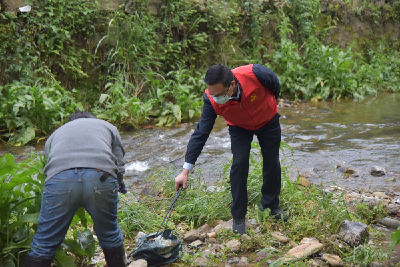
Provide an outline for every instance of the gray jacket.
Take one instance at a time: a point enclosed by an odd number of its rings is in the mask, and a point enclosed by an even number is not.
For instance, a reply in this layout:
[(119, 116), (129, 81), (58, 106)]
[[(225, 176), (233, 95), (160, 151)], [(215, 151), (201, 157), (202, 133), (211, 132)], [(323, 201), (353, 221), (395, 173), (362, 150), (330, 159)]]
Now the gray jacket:
[(65, 170), (75, 168), (93, 168), (102, 170), (116, 177), (121, 184), (125, 170), (125, 164), (123, 159), (125, 152), (122, 145), (119, 133), (116, 127), (104, 120), (92, 118), (80, 118), (67, 123), (62, 126), (51, 135), (46, 142), (45, 147), (45, 155), (47, 159), (47, 163), (44, 169), (44, 173), (47, 181), (55, 175)]

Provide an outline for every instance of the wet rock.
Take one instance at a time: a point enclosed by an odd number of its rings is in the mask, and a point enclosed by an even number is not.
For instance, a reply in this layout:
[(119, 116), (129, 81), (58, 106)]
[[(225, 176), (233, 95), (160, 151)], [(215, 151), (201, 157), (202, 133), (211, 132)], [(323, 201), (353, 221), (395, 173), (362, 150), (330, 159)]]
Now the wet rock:
[(398, 205), (392, 204), (388, 204), (386, 208), (387, 213), (390, 215), (396, 215), (399, 211), (400, 207)]
[(208, 241), (208, 243), (214, 244), (218, 243), (217, 242), (216, 238), (209, 238)]
[(281, 233), (279, 232), (271, 232), (271, 236), (276, 239), (280, 242), (283, 243), (287, 243), (289, 240), (290, 239)]
[(210, 238), (215, 238), (216, 236), (216, 232), (211, 232), (207, 234), (207, 237)]
[(373, 166), (371, 170), (371, 174), (375, 176), (382, 176), (387, 174), (387, 172), (383, 167), (377, 166)]
[(308, 267), (317, 267), (330, 266), (323, 261), (318, 259), (313, 259), (309, 261), (308, 262)]
[(241, 243), (237, 240), (232, 240), (226, 243), (226, 247), (232, 252), (239, 252), (240, 250), (240, 245)]
[(319, 242), (316, 238), (308, 238), (307, 237), (303, 238), (300, 242), (300, 245), (308, 243)]
[(368, 237), (369, 235), (367, 229), (367, 225), (363, 223), (344, 220), (341, 225), (339, 233), (339, 236), (348, 244), (353, 247), (363, 244)]
[(138, 232), (138, 233), (135, 238), (135, 242), (137, 243), (140, 237), (145, 236), (143, 235), (147, 235), (143, 232)]
[(197, 257), (193, 263), (192, 262), (191, 266), (196, 267), (210, 266), (208, 264), (208, 259), (204, 257)]
[(387, 218), (385, 218), (378, 220), (378, 224), (379, 223), (383, 225), (390, 228), (397, 229), (400, 225), (400, 221), (398, 220), (386, 217)]
[(359, 189), (359, 193), (362, 194), (366, 193), (367, 191), (367, 189), (363, 187), (360, 187)]
[(207, 235), (203, 233), (203, 235), (202, 233), (199, 237), (199, 240), (204, 241), (205, 241), (205, 240), (207, 236)]
[(346, 190), (338, 186), (331, 186), (329, 187), (324, 189), (324, 192), (327, 193), (342, 192)]
[(389, 197), (383, 192), (375, 192), (374, 191), (373, 196), (378, 198), (381, 199), (388, 199)]
[(197, 240), (199, 237), (199, 232), (195, 229), (190, 231), (184, 235), (183, 240), (186, 242), (191, 242)]
[(339, 256), (330, 254), (325, 254), (322, 256), (322, 260), (324, 260), (329, 263), (330, 266), (336, 267), (343, 266), (343, 262), (341, 258)]
[(130, 263), (128, 267), (147, 267), (148, 265), (147, 261), (143, 259), (139, 259), (139, 260), (134, 261)]
[(270, 252), (264, 251), (266, 250), (263, 250), (259, 251), (256, 255), (255, 260), (256, 262), (260, 262), (267, 258), (271, 256)]
[(282, 261), (282, 262), (286, 262), (304, 259), (313, 254), (320, 251), (323, 247), (323, 244), (322, 244), (318, 242), (312, 242), (310, 243), (306, 243), (298, 246), (288, 251), (285, 257)]
[(244, 257), (241, 257), (239, 262), (238, 262), (237, 266), (249, 266), (248, 262), (248, 258)]
[(203, 234), (204, 233), (206, 234), (210, 232), (212, 228), (212, 227), (207, 224), (204, 224), (204, 225), (198, 228), (197, 231), (198, 229), (199, 234)]
[(343, 172), (343, 174), (355, 174), (355, 170), (351, 169), (351, 167), (346, 167)]
[(218, 225), (214, 227), (213, 231), (217, 233), (221, 232), (224, 229), (232, 229), (232, 222), (226, 221), (228, 222), (223, 221), (218, 224)]
[(301, 185), (305, 187), (309, 188), (311, 187), (311, 183), (305, 178), (304, 177), (300, 177), (297, 182), (297, 184)]
[(240, 259), (238, 257), (234, 257), (228, 260), (229, 265), (230, 264), (236, 264), (240, 262)]
[(199, 240), (195, 240), (197, 241), (193, 241), (193, 242), (189, 244), (194, 247), (198, 247), (202, 245), (203, 243), (203, 242)]

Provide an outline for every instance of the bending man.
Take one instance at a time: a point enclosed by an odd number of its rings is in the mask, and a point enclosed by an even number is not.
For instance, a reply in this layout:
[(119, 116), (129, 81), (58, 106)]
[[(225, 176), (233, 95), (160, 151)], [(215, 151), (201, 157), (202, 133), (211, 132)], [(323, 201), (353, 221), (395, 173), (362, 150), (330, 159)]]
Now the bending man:
[(46, 178), (38, 221), (38, 228), (31, 245), (31, 250), (28, 254), (27, 267), (50, 267), (58, 248), (62, 242), (78, 207), (83, 206), (93, 219), (95, 231), (103, 250), (108, 267), (122, 267), (126, 266), (123, 238), (117, 222), (118, 191), (125, 171), (124, 152), (118, 130), (108, 122), (96, 118), (90, 112), (80, 112), (71, 115), (68, 122), (53, 133), (45, 143), (45, 154), (47, 161), (44, 171)]
[(280, 84), (276, 75), (269, 69), (262, 65), (254, 64), (242, 66), (231, 70), (226, 66), (220, 64), (210, 67), (205, 76), (205, 82), (208, 88), (203, 95), (204, 105), (200, 120), (188, 143), (183, 170), (175, 179), (176, 190), (181, 186), (185, 189), (187, 185), (188, 175), (192, 169), (214, 125), (217, 115), (223, 116), (228, 124), (231, 141), (231, 148), (233, 156), (233, 162), (230, 172), (230, 178), (232, 198), (231, 211), (233, 218), (233, 232), (245, 233), (245, 216), (247, 212), (247, 182), (249, 167), (249, 159), (252, 139), (255, 134), (258, 138), (263, 158), (263, 184), (261, 190), (262, 195), (260, 209), (263, 210), (269, 208), (274, 219), (289, 220), (284, 211), (279, 208), (279, 197), (281, 186), (281, 170), (279, 158), (279, 151), (281, 139), (281, 131), (276, 101), (280, 93)]

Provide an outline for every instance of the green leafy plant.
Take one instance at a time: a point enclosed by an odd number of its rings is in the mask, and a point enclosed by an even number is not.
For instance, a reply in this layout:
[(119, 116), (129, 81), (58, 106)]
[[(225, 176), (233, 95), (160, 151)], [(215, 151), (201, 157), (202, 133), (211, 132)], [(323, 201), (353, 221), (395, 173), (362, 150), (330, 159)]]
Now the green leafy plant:
[(107, 92), (105, 94), (101, 94), (97, 104), (92, 110), (93, 114), (95, 114), (97, 118), (104, 119), (114, 124), (119, 127), (123, 126), (126, 127), (136, 127), (139, 125), (144, 123), (148, 118), (150, 110), (152, 106), (152, 100), (145, 103), (141, 102), (138, 98), (131, 94), (129, 89), (132, 88), (132, 84), (124, 81), (120, 75), (106, 85)]
[(1, 205), (0, 214), (0, 264), (8, 262), (13, 266), (13, 262), (19, 262), (20, 258), (20, 253), (29, 249), (33, 237), (33, 233), (37, 228), (37, 220), (41, 203), (41, 197), (44, 185), (45, 178), (42, 172), (44, 161), (44, 157), (31, 155), (30, 159), (21, 163), (16, 163), (14, 157), (10, 154), (6, 154), (0, 158), (0, 201)]
[(36, 85), (32, 86), (24, 85), (20, 83), (13, 83), (6, 86), (0, 87), (0, 94), (2, 98), (0, 105), (0, 129), (6, 128), (9, 132), (2, 134), (2, 138), (6, 140), (9, 144), (16, 145), (24, 145), (33, 139), (47, 136), (51, 131), (77, 109), (83, 110), (81, 103), (77, 102), (74, 93), (78, 93), (77, 91), (69, 92), (57, 84), (50, 86), (43, 86)]

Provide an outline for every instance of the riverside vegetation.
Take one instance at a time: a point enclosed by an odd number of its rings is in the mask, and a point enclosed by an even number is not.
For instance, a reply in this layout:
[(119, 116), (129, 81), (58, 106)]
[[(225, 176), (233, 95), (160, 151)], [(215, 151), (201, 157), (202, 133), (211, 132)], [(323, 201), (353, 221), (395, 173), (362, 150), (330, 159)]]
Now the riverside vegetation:
[[(242, 241), (239, 252), (233, 255), (254, 255), (261, 250), (270, 252), (263, 261), (254, 266), (260, 266), (270, 258), (272, 266), (281, 266), (286, 251), (290, 249), (290, 244), (280, 244), (269, 234), (274, 231), (281, 231), (294, 242), (298, 242), (305, 237), (314, 237), (324, 244), (323, 252), (338, 255), (343, 259), (345, 266), (367, 266), (374, 261), (380, 263), (389, 258), (390, 251), (383, 251), (374, 245), (367, 242), (353, 248), (337, 239), (338, 231), (343, 220), (359, 221), (371, 225), (386, 214), (384, 205), (380, 204), (371, 209), (364, 202), (351, 208), (346, 205), (343, 194), (336, 195), (324, 192), (319, 186), (304, 187), (288, 178), (289, 166), (285, 165), (286, 160), (293, 154), (293, 150), (286, 144), (282, 143), (282, 152), (283, 174), (281, 200), (282, 207), (290, 214), (291, 219), (287, 223), (271, 221), (268, 210), (261, 212), (258, 208), (261, 196), (259, 191), (262, 181), (262, 163), (258, 143), (254, 142), (252, 146), (255, 150), (251, 155), (251, 163), (248, 184), (249, 200), (248, 219), (255, 219), (259, 227), (257, 232), (252, 228), (248, 228), (249, 239)], [(18, 266), (23, 263), (25, 253), (28, 249), (37, 225), (37, 220), (44, 180), (42, 171), (43, 157), (34, 155), (23, 163), (15, 163), (13, 156), (7, 154), (0, 158), (0, 177), (1, 181), (0, 194), (2, 206), (0, 217), (1, 222), (0, 249), (0, 266)], [(229, 220), (231, 196), (229, 182), (229, 162), (221, 166), (221, 179), (211, 186), (201, 179), (201, 170), (194, 174), (188, 189), (182, 192), (167, 227), (180, 232), (182, 223), (190, 230), (206, 224), (212, 225), (216, 220)], [(127, 247), (134, 248), (134, 237), (140, 231), (148, 233), (156, 231), (161, 223), (174, 195), (174, 180), (177, 170), (161, 168), (155, 171), (151, 177), (155, 182), (152, 187), (154, 194), (143, 197), (136, 196), (132, 193), (120, 196), (121, 200), (118, 215), (118, 222), (124, 235)], [(91, 261), (96, 251), (96, 240), (91, 231), (92, 221), (84, 210), (80, 209), (75, 216), (66, 238), (56, 255), (57, 266), (92, 266)], [(209, 258), (209, 264), (219, 265), (227, 262), (228, 256), (232, 257), (232, 253), (222, 247), (217, 254)], [(193, 254), (184, 250), (181, 257), (174, 266), (189, 266), (200, 254)], [(241, 237), (230, 230), (217, 233), (217, 238), (222, 244)], [(369, 226), (368, 231), (375, 244), (384, 239), (383, 234), (374, 228)], [(400, 239), (399, 230), (392, 235), (391, 251)], [(307, 266), (309, 259), (305, 259), (292, 263), (288, 266)], [(167, 177), (164, 181), (158, 177)]]
[[(201, 97), (205, 87), (202, 78), (209, 65), (220, 62), (233, 67), (250, 63), (264, 64), (277, 72), (282, 84), (282, 94), (295, 99), (306, 99), (315, 101), (348, 97), (361, 98), (385, 90), (399, 93), (400, 61), (398, 41), (384, 38), (376, 42), (353, 43), (344, 49), (325, 39), (331, 28), (350, 14), (371, 22), (399, 21), (400, 1), (393, 1), (381, 7), (364, 0), (355, 8), (349, 0), (332, 3), (327, 13), (319, 13), (320, 1), (314, 0), (263, 2), (260, 6), (259, 1), (165, 1), (159, 15), (149, 12), (147, 1), (134, 2), (132, 11), (99, 12), (97, 1), (30, 0), (33, 10), (25, 15), (0, 12), (0, 141), (12, 145), (24, 145), (33, 140), (43, 139), (64, 122), (72, 111), (85, 109), (121, 128), (138, 127), (153, 119), (159, 126), (176, 124), (199, 115), (202, 107)], [(341, 198), (333, 204), (331, 197), (316, 187), (300, 188), (283, 173), (282, 201), (285, 209), (296, 219), (288, 224), (273, 224), (266, 214), (257, 211), (259, 180), (261, 171), (259, 159), (253, 157), (249, 185), (250, 202), (249, 217), (256, 218), (261, 225), (261, 233), (248, 233), (253, 238), (242, 250), (250, 252), (273, 245), (268, 233), (272, 229), (283, 229), (292, 240), (299, 241), (302, 237), (313, 236), (322, 241), (338, 230), (341, 220), (352, 219), (372, 223), (383, 214), (383, 209), (368, 210), (361, 206), (354, 211), (349, 211)], [(34, 155), (26, 162), (16, 163), (12, 155), (7, 154), (0, 158), (0, 252), (0, 266), (17, 266), (24, 257), (37, 226), (37, 218), (44, 181), (42, 156)], [(229, 219), (229, 200), (228, 164), (222, 168), (221, 191), (208, 192), (206, 183), (198, 178), (180, 198), (170, 226), (184, 220), (191, 228), (220, 219)], [(164, 184), (156, 184), (161, 192), (161, 198), (151, 198), (133, 203), (123, 195), (119, 218), (121, 227), (129, 241), (133, 232), (140, 231), (153, 232), (162, 220), (162, 213), (174, 193), (171, 179)], [(94, 238), (89, 229), (92, 222), (84, 210), (79, 210), (72, 223), (72, 230), (57, 253), (56, 260), (60, 266), (88, 265), (96, 250)], [(365, 245), (353, 249), (349, 247), (339, 248), (331, 243), (326, 250), (341, 256), (349, 265), (364, 266), (373, 260), (381, 260), (388, 255), (374, 247)], [(278, 25), (273, 30), (274, 43), (266, 37), (266, 25)], [(188, 253), (177, 264), (185, 266), (193, 259)], [(392, 246), (400, 242), (400, 230), (392, 236)], [(174, 177), (173, 170), (162, 170), (166, 177)], [(223, 239), (236, 237), (228, 232), (219, 237)]]
[(264, 64), (278, 74), (282, 85), (282, 95), (295, 99), (323, 100), (347, 97), (361, 98), (384, 90), (394, 92), (399, 92), (400, 63), (399, 41), (383, 34), (376, 40), (355, 41), (342, 49), (329, 36), (338, 23), (345, 23), (350, 15), (372, 24), (400, 23), (400, 2), (395, 0), (382, 6), (366, 0), (360, 0), (355, 7), (351, 0), (338, 1), (329, 4), (329, 9), (322, 13), (319, 8), (323, 5), (319, 0), (239, 1), (176, 1), (164, 0), (157, 15), (149, 11), (149, 1), (130, 1), (129, 11), (123, 6), (118, 10), (101, 12), (97, 1), (30, 0), (32, 11), (24, 14), (0, 13), (0, 98), (0, 140), (11, 145), (23, 145), (32, 140), (43, 138), (64, 122), (67, 115), (76, 109), (85, 109), (121, 128), (134, 128), (152, 120), (160, 126), (170, 126), (200, 115), (202, 104), (201, 97), (205, 88), (203, 76), (208, 67), (216, 63), (224, 63), (231, 67), (252, 63)]

